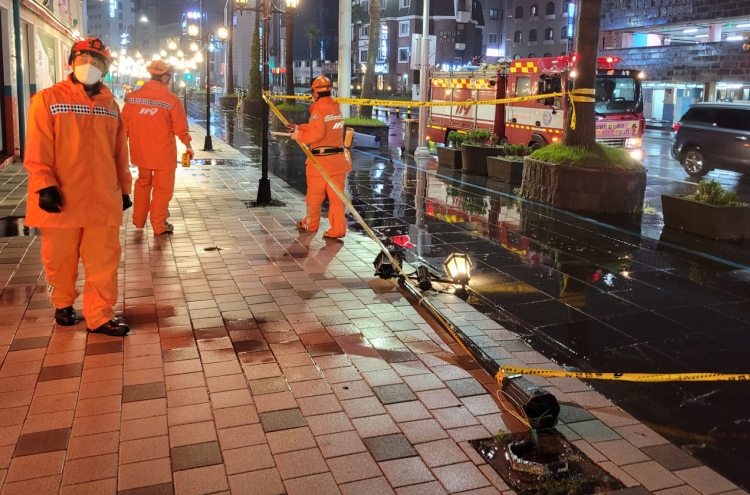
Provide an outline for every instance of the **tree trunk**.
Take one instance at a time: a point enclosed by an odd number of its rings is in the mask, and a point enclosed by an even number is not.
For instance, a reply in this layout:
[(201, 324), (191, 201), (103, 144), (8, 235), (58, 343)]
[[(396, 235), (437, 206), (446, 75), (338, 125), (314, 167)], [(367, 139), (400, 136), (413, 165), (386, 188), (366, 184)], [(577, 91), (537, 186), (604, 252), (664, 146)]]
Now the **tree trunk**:
[[(294, 17), (294, 13), (286, 13), (286, 20), (285, 45), (286, 84), (286, 94), (289, 96), (294, 96), (295, 92), (294, 79), (293, 58)], [(288, 102), (290, 105), (295, 103), (291, 98)]]
[[(574, 51), (577, 55), (577, 61), (575, 65), (576, 76), (573, 82), (573, 91), (584, 89), (593, 91), (595, 85), (599, 36), (600, 11), (602, 0), (578, 0), (576, 12)], [(569, 112), (563, 140), (564, 144), (570, 146), (579, 146), (589, 149), (594, 149), (596, 141), (596, 132), (593, 93), (579, 96), (583, 96), (591, 101), (574, 101), (576, 121), (575, 130), (571, 128), (573, 112)]]
[(313, 55), (314, 39), (311, 37), (308, 38), (309, 46), (309, 56), (310, 78), (310, 83), (311, 85), (314, 78), (313, 65)]
[[(370, 19), (369, 37), (366, 68), (367, 68), (362, 86), (361, 98), (372, 98), (375, 93), (376, 76), (375, 72), (375, 68), (379, 46), (380, 30), (381, 4), (381, 0), (371, 0), (369, 9)], [(359, 116), (367, 118), (372, 118), (372, 106), (360, 106), (359, 112)]]
[(234, 87), (233, 70), (233, 39), (234, 1), (230, 0), (228, 14), (229, 18), (228, 20), (227, 59), (227, 65), (225, 79), (225, 94), (233, 94), (235, 91)]

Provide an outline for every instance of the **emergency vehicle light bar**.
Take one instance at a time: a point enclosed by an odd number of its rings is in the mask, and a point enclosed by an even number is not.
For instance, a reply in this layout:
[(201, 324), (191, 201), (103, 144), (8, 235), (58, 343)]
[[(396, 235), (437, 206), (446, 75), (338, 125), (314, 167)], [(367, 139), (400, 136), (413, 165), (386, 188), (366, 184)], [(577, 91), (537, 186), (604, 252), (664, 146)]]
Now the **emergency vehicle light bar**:
[[(607, 57), (599, 57), (597, 60), (598, 63), (609, 63), (607, 64), (617, 63), (621, 62), (621, 57), (616, 57), (609, 56)], [(578, 54), (573, 54), (569, 57), (565, 56), (560, 56), (556, 59), (560, 62), (567, 62), (569, 61), (573, 63), (577, 62), (578, 58)]]

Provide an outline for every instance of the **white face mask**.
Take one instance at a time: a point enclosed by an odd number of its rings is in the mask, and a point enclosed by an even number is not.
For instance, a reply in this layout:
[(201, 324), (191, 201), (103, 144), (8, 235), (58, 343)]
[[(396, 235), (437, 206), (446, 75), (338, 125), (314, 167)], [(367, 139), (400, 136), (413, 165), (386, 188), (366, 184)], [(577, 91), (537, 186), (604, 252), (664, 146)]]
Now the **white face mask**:
[(90, 64), (83, 64), (75, 66), (74, 71), (75, 76), (78, 81), (85, 85), (92, 85), (98, 82), (101, 78), (103, 74), (101, 70)]

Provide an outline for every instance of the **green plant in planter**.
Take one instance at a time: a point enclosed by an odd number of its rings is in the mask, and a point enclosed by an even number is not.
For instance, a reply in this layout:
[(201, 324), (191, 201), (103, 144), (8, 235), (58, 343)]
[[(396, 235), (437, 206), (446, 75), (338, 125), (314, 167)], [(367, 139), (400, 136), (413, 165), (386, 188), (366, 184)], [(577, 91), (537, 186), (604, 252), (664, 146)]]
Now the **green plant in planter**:
[(466, 134), (456, 131), (451, 131), (447, 136), (449, 147), (459, 149), (466, 139)]
[(277, 109), (282, 112), (287, 111), (287, 112), (296, 111), (306, 111), (309, 107), (305, 106), (301, 104), (290, 104), (286, 102), (277, 105)]
[(477, 146), (493, 147), (497, 145), (498, 140), (498, 136), (485, 129), (476, 129), (466, 133), (463, 144)]
[(528, 156), (534, 151), (532, 148), (522, 144), (513, 145), (509, 144), (505, 144), (502, 148), (506, 158), (515, 161), (523, 161), (523, 157)]
[(568, 146), (561, 143), (557, 143), (534, 151), (529, 158), (553, 164), (601, 170), (621, 170), (642, 171), (646, 168), (638, 161), (634, 159), (623, 149), (596, 144), (592, 149), (587, 149), (581, 146)]
[(485, 197), (471, 194), (466, 196), (461, 197), (460, 205), (460, 209), (466, 213), (473, 214), (486, 214), (488, 210), (488, 206), (487, 201)]
[(724, 190), (720, 183), (713, 179), (709, 181), (701, 181), (695, 193), (684, 197), (687, 199), (719, 206), (738, 206), (741, 207), (749, 205), (740, 201), (735, 192)]
[(349, 117), (345, 119), (344, 124), (350, 126), (356, 126), (379, 127), (384, 127), (388, 126), (382, 121), (374, 118), (371, 118), (356, 116), (354, 117)]

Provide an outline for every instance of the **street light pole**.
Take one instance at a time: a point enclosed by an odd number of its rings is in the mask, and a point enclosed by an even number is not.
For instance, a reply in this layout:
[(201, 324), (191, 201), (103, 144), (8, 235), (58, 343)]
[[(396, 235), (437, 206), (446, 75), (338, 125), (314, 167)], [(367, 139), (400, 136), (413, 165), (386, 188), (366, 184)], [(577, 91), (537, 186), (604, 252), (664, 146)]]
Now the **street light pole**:
[[(429, 0), (424, 0), (423, 7), (423, 22), (421, 42), (422, 44), (421, 49), (422, 49), (420, 69), (420, 102), (428, 102), (429, 90)], [(419, 110), (419, 122), (418, 147), (415, 151), (414, 158), (422, 169), (429, 159), (429, 151), (426, 134), (427, 128), (427, 106), (421, 106)]]
[[(268, 163), (268, 158), (269, 104), (263, 105), (262, 132), (261, 177), (258, 187), (258, 193), (256, 202), (259, 204), (268, 204), (272, 201), (270, 182), (268, 175), (269, 164)], [(264, 0), (263, 16), (263, 90), (265, 95), (269, 90), (269, 53), (268, 48), (270, 24), (271, 0)]]
[[(338, 96), (344, 98), (349, 98), (351, 94), (351, 58), (350, 53), (352, 49), (352, 4), (351, 0), (339, 0), (339, 34), (338, 67)], [(350, 105), (340, 105), (342, 114), (345, 118), (350, 116)]]

